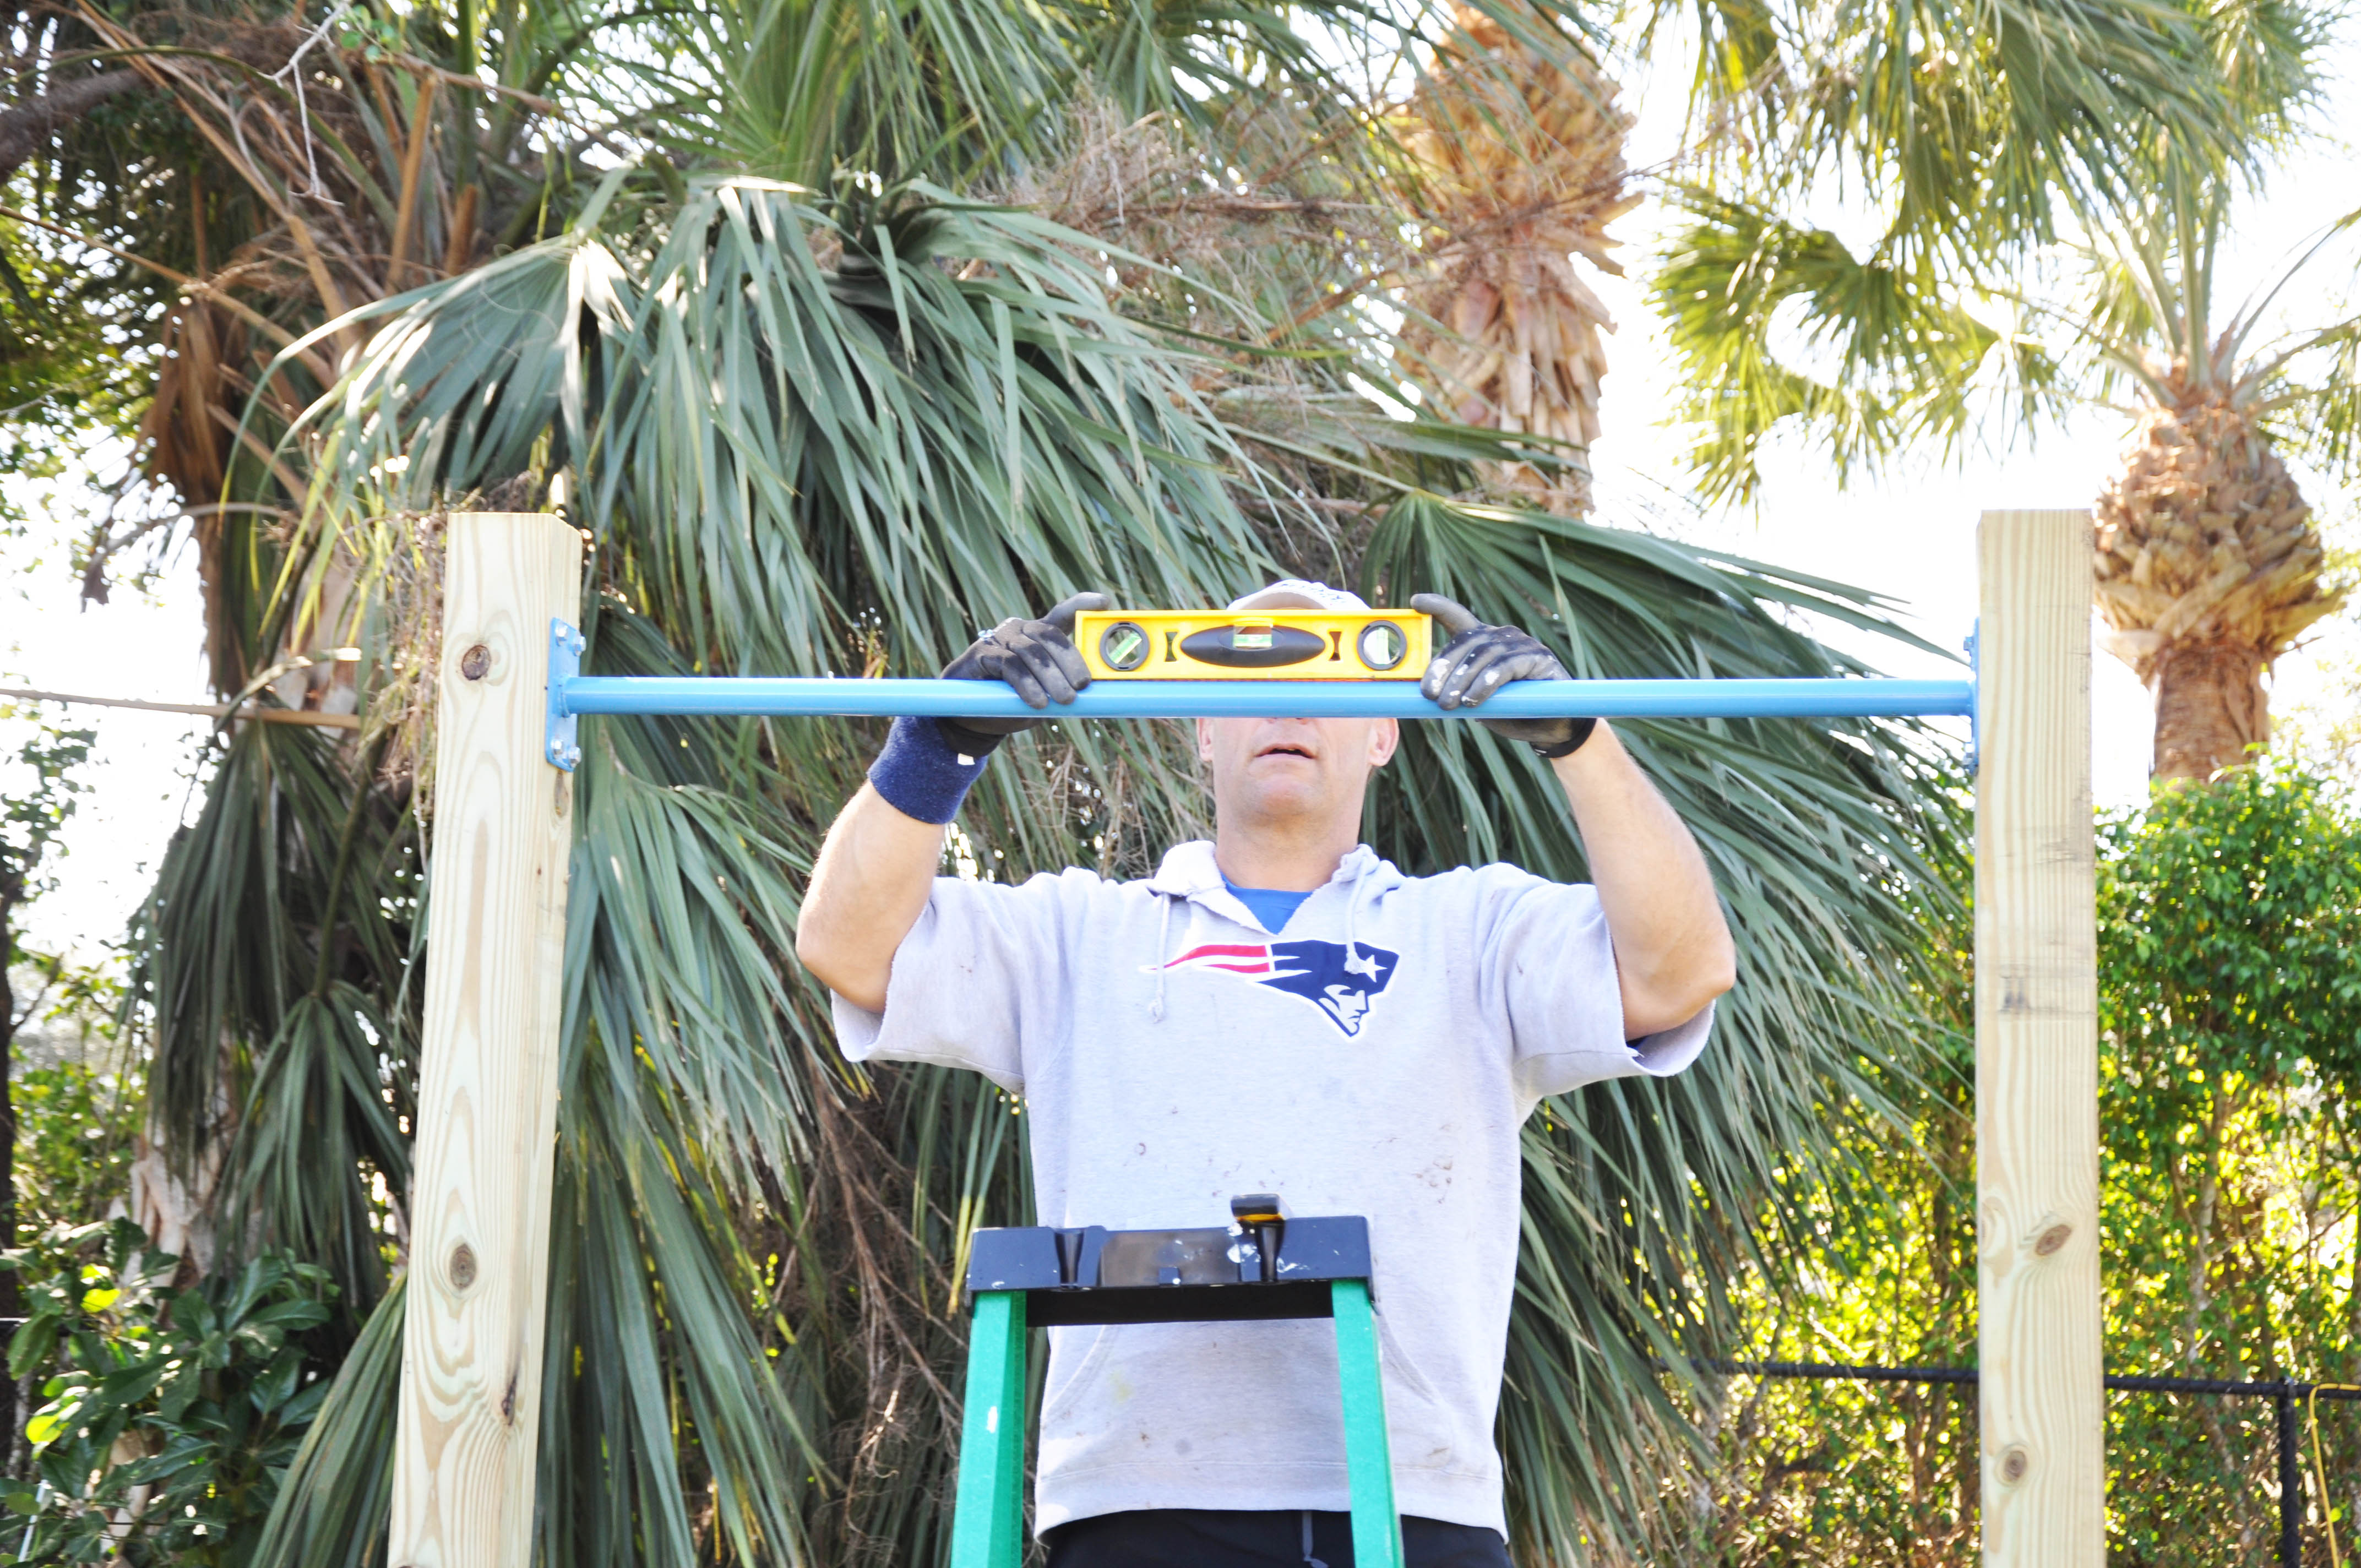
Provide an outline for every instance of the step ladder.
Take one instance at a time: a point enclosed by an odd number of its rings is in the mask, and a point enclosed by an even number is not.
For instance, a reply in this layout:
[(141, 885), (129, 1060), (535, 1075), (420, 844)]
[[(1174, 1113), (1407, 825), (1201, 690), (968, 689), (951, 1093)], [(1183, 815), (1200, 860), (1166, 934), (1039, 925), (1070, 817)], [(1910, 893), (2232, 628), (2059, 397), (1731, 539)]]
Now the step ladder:
[(1235, 1223), (1227, 1227), (1134, 1231), (1018, 1227), (979, 1230), (973, 1234), (966, 1278), (972, 1315), (950, 1558), (951, 1568), (1019, 1568), (1022, 1553), (1028, 1330), (1051, 1326), (1333, 1318), (1336, 1326), (1355, 1568), (1403, 1568), (1402, 1545), (1393, 1490), (1373, 1302), (1367, 1220), (1358, 1216), (1285, 1218), (1275, 1196), (1255, 1193), (1232, 1200)]

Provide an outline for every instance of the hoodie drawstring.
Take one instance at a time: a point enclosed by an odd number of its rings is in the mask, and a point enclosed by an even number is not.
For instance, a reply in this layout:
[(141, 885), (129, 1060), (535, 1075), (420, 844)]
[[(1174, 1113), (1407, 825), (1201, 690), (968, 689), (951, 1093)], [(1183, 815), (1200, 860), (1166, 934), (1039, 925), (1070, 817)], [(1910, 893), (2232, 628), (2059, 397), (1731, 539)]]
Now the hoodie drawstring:
[(1160, 1023), (1164, 1015), (1169, 960), (1168, 957), (1169, 933), (1174, 895), (1159, 894), (1160, 912), (1159, 935), (1155, 949), (1157, 978), (1156, 992), (1150, 1009), (1151, 1021)]
[(1344, 927), (1345, 960), (1349, 963), (1358, 957), (1356, 937), (1356, 927), (1358, 909), (1366, 883), (1373, 879), (1357, 875), (1354, 880), (1348, 897), (1347, 909)]

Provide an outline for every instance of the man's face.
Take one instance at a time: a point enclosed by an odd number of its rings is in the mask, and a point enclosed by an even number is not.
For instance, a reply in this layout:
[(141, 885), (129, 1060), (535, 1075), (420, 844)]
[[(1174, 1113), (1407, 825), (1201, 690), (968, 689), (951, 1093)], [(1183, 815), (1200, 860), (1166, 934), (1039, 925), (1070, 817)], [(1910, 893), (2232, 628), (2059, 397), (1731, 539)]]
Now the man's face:
[(1198, 719), (1199, 749), (1211, 772), (1219, 818), (1240, 828), (1279, 828), (1296, 830), (1308, 824), (1333, 825), (1339, 833), (1357, 834), (1367, 778), (1373, 769), (1386, 764), (1399, 742), (1399, 725), (1391, 718), (1254, 718)]

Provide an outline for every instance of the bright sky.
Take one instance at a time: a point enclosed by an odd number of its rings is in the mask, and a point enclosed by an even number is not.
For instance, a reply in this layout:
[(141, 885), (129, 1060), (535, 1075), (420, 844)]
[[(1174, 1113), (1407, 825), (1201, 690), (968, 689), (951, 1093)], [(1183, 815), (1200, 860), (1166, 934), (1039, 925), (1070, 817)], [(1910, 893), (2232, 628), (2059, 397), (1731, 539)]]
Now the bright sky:
[[(1868, 587), (1905, 603), (1919, 632), (1943, 648), (1957, 647), (1975, 616), (1974, 526), (1982, 509), (2087, 506), (2114, 466), (2124, 432), (2117, 418), (2092, 413), (2035, 447), (1949, 470), (1906, 474), (1841, 491), (1800, 451), (1774, 455), (1758, 510), (1684, 523), (1685, 537), (1800, 570)], [(0, 685), (167, 701), (204, 702), (198, 587), (185, 550), (148, 597), (121, 587), (111, 605), (81, 609), (63, 538), (0, 543)], [(91, 795), (69, 831), (61, 889), (32, 909), (28, 934), (35, 946), (67, 944), (92, 959), (116, 938), (148, 884), (164, 846), (190, 804), (192, 748), (208, 721), (126, 710), (82, 707), (72, 718), (100, 732)], [(1636, 288), (1610, 278), (1599, 289), (1622, 327), (1611, 342), (1603, 440), (1594, 455), (1606, 521), (1636, 518), (1679, 488), (1672, 437), (1659, 423), (1672, 374)], [(2361, 135), (2361, 107), (2346, 107), (2332, 90), (2332, 133), (2282, 173), (2240, 224), (2231, 264), (2233, 292), (2242, 294), (2328, 217), (2361, 206), (2361, 178), (2348, 148)], [(2125, 667), (2103, 654), (2094, 659), (2094, 784), (2102, 804), (2130, 804), (2144, 795), (2152, 718), (2147, 696)], [(1630, 162), (1644, 169), (1669, 156), (1679, 130), (1679, 73), (1666, 69), (1659, 93), (1642, 77), (1627, 82), (1626, 101), (1641, 110)], [(2348, 617), (2281, 664), (2273, 702), (2279, 711), (2322, 697), (2315, 655), (2350, 655), (2361, 634)], [(2292, 323), (2331, 320), (2352, 280), (2327, 268), (2303, 279), (2285, 297), (2281, 313)], [(2300, 474), (2334, 541), (2351, 543), (2351, 499), (2313, 474)], [(1618, 225), (1636, 258), (1654, 241), (1654, 211), (1642, 207)], [(2361, 48), (2349, 39), (2331, 62), (2342, 83), (2361, 82)], [(1887, 667), (1902, 674), (1947, 674), (1936, 660), (1894, 650)], [(0, 748), (13, 755), (22, 727), (0, 724)]]

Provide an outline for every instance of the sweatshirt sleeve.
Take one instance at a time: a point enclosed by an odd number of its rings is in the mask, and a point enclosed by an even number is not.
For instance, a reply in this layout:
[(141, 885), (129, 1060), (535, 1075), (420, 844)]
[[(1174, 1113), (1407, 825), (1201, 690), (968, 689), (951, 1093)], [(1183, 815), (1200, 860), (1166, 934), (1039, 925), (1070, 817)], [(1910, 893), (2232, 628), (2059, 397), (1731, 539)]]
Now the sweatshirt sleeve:
[(833, 1014), (840, 1047), (849, 1060), (923, 1062), (977, 1070), (1013, 1093), (1024, 1089), (1023, 1047), (1028, 1027), (1038, 1029), (1047, 1020), (1051, 1001), (1047, 992), (1063, 964), (1062, 916), (1069, 900), (1087, 891), (1068, 885), (1078, 878), (1095, 883), (1090, 872), (1074, 871), (1060, 876), (1038, 875), (1017, 886), (938, 877), (926, 908), (894, 956), (884, 1013), (870, 1012), (832, 992)]
[(1600, 1080), (1635, 1075), (1669, 1076), (1686, 1069), (1702, 1051), (1714, 1014), (1710, 1004), (1682, 1025), (1627, 1042), (1616, 965), (1605, 916), (1594, 887), (1556, 883), (1521, 873), (1488, 888), (1483, 924), (1487, 975), (1498, 990), (1490, 1011), (1505, 1018), (1516, 1083), (1534, 1100)]

